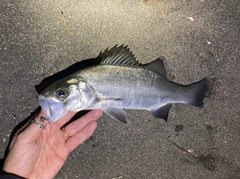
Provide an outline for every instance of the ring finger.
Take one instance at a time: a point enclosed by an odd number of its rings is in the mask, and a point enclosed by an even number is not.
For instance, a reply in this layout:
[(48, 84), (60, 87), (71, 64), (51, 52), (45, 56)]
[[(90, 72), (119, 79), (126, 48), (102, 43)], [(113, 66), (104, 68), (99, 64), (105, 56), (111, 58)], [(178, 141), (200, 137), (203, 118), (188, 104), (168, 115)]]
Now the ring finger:
[(66, 138), (67, 139), (72, 136), (74, 135), (80, 131), (88, 124), (93, 121), (95, 121), (101, 116), (103, 112), (100, 110), (92, 110), (82, 117), (66, 126), (67, 127), (62, 128), (63, 133)]

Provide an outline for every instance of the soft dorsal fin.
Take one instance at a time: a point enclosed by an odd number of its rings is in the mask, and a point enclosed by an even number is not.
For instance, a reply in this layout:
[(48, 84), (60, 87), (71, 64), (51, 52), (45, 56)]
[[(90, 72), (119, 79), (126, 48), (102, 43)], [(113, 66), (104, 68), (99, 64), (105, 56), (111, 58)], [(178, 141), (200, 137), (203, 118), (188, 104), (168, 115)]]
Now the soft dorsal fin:
[(127, 46), (122, 45), (118, 47), (116, 44), (114, 47), (113, 46), (110, 50), (106, 49), (103, 53), (102, 51), (97, 58), (101, 58), (102, 59), (101, 64), (104, 65), (113, 65), (130, 66), (143, 66), (138, 62), (137, 62), (134, 56), (131, 51), (127, 48)]
[(166, 77), (166, 70), (164, 66), (164, 61), (162, 60), (163, 58), (162, 56), (161, 58), (157, 58), (157, 59), (148, 64), (144, 65), (144, 68), (154, 72), (161, 75), (161, 76)]

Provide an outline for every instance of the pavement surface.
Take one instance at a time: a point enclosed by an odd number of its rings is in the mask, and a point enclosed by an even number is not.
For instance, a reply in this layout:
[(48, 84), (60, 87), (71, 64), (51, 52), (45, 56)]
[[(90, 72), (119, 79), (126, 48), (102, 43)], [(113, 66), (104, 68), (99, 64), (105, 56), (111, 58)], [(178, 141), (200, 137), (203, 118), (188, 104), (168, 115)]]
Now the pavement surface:
[(189, 84), (205, 77), (214, 78), (214, 83), (202, 109), (182, 104), (174, 104), (170, 111), (168, 122), (154, 118), (148, 111), (141, 111), (127, 110), (128, 116), (128, 125), (123, 125), (104, 115), (98, 122), (98, 128), (91, 138), (73, 152), (55, 179), (72, 178), (90, 179), (140, 179), (170, 179), (175, 178), (200, 179), (204, 178), (215, 179), (240, 179), (240, 111), (239, 107), (240, 71), (239, 57), (240, 25), (240, 0), (218, 0), (214, 1), (204, 0), (160, 0), (158, 6), (155, 0), (145, 1), (136, 0), (128, 1), (121, 0), (89, 1), (65, 1), (61, 0), (43, 1), (37, 0), (33, 1), (27, 0), (23, 1), (1, 0), (0, 13), (0, 110), (1, 117), (0, 136), (0, 158), (3, 156), (13, 129), (17, 124), (25, 119), (38, 107), (37, 99), (37, 93), (34, 86), (40, 83), (43, 79), (64, 69), (73, 64), (82, 60), (96, 57), (100, 51), (118, 44), (127, 44), (141, 63), (147, 63), (163, 55), (166, 59), (167, 76), (170, 80), (182, 84)]

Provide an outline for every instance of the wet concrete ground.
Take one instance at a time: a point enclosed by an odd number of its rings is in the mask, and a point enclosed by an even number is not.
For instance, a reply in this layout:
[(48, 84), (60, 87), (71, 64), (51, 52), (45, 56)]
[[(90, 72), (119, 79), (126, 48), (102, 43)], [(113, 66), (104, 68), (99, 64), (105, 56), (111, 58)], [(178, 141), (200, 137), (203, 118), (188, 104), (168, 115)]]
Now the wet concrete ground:
[(68, 160), (56, 178), (106, 179), (161, 178), (167, 179), (178, 178), (189, 178), (200, 179), (204, 178), (221, 179), (229, 178), (234, 179), (240, 178), (240, 112), (239, 107), (240, 69), (239, 60), (240, 4), (239, 0), (225, 1), (221, 0), (211, 1), (204, 0), (180, 1), (172, 0), (158, 1), (163, 9), (162, 13), (154, 0), (150, 0), (147, 4), (142, 1), (107, 0), (103, 1), (60, 1), (20, 1), (2, 0), (0, 7), (0, 112), (1, 116), (0, 137), (0, 157), (3, 157), (12, 129), (20, 122), (28, 117), (38, 106), (36, 98), (37, 94), (34, 88), (43, 79), (79, 61), (96, 57), (100, 51), (118, 44), (127, 44), (141, 63), (148, 63), (162, 55), (167, 59), (165, 64), (169, 79), (181, 84), (189, 84), (208, 76), (216, 80), (209, 95), (204, 101), (206, 105), (202, 108), (197, 108), (187, 105), (175, 104), (171, 109), (168, 122), (152, 117), (150, 113), (146, 111), (127, 110), (129, 124), (124, 126), (105, 115), (98, 121), (98, 127), (93, 136), (70, 155)]

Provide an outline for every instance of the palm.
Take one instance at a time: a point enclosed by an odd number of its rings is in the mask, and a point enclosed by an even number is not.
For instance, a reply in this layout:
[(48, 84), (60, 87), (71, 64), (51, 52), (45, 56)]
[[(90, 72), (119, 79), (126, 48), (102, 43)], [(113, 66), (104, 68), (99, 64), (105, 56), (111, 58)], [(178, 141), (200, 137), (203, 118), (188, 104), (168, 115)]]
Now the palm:
[[(48, 177), (53, 178), (57, 172), (61, 169), (67, 158), (70, 152), (66, 146), (65, 142), (66, 138), (60, 130), (54, 126), (49, 125), (47, 129), (43, 131), (42, 135), (39, 139), (39, 142), (37, 142), (36, 141), (33, 152), (35, 149), (34, 155), (36, 156), (40, 154), (41, 154), (36, 162), (36, 164), (29, 178), (47, 178), (48, 175)], [(51, 171), (51, 174), (48, 172), (46, 177), (45, 175), (47, 173), (42, 172), (44, 171)]]
[[(75, 113), (74, 112), (70, 112), (64, 117), (58, 121), (52, 124), (45, 123), (46, 127), (44, 130), (37, 127), (33, 124), (30, 125), (22, 132), (16, 137), (12, 141), (9, 154), (5, 162), (4, 169), (7, 172), (14, 173), (21, 176), (28, 178), (53, 178), (58, 172), (61, 168), (65, 162), (70, 152), (75, 149), (78, 145), (82, 143), (89, 137), (90, 137), (96, 128), (97, 125), (95, 121), (102, 115), (102, 111), (98, 110), (90, 112), (81, 118), (68, 125), (66, 128), (66, 130), (71, 137), (68, 140), (60, 129), (63, 125), (71, 119)], [(43, 115), (44, 115), (42, 111), (36, 119)]]

